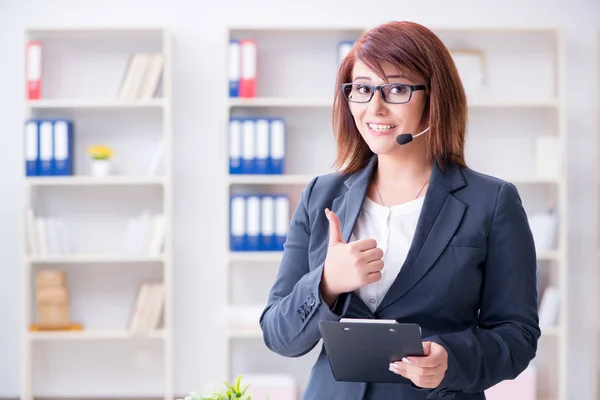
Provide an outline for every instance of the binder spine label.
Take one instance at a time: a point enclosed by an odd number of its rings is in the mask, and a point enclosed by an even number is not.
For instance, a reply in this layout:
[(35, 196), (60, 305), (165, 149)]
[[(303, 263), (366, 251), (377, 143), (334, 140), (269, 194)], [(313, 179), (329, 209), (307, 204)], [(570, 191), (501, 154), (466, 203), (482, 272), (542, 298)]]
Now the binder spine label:
[(54, 175), (72, 175), (72, 146), (71, 142), (72, 138), (70, 134), (70, 127), (68, 121), (57, 121), (54, 125), (54, 149), (55, 171)]
[(240, 74), (241, 62), (241, 55), (240, 44), (238, 40), (231, 40), (229, 46), (228, 72), (229, 78), (229, 97), (239, 97)]
[(241, 174), (243, 169), (242, 166), (241, 154), (242, 150), (242, 134), (241, 121), (232, 119), (229, 124), (229, 170), (230, 174)]
[(25, 141), (24, 145), (25, 151), (26, 176), (36, 176), (39, 174), (38, 169), (39, 158), (38, 156), (39, 152), (38, 135), (38, 123), (35, 121), (28, 121), (25, 126)]
[(53, 126), (52, 122), (46, 121), (40, 123), (39, 129), (40, 159), (40, 175), (44, 176), (48, 176), (53, 175)]
[(255, 129), (256, 135), (256, 154), (255, 173), (260, 174), (264, 174), (268, 173), (269, 165), (269, 121), (265, 119), (260, 119), (256, 121)]
[(252, 195), (247, 197), (246, 202), (246, 215), (247, 221), (246, 225), (247, 241), (247, 245), (246, 249), (249, 251), (258, 251), (260, 247), (260, 197)]
[(255, 159), (256, 155), (255, 138), (255, 125), (254, 121), (250, 119), (247, 119), (242, 122), (242, 174), (251, 174), (255, 173)]
[(271, 174), (284, 174), (285, 145), (285, 125), (283, 120), (279, 119), (275, 119), (271, 121), (270, 128), (270, 163), (269, 170)]
[(257, 45), (255, 40), (249, 39), (240, 40), (241, 51), (242, 55), (241, 64), (240, 97), (247, 98), (251, 98), (256, 97), (256, 87), (257, 65)]
[(260, 250), (267, 251), (275, 250), (275, 238), (274, 234), (275, 224), (275, 217), (274, 200), (273, 196), (266, 195), (261, 198), (261, 208), (260, 212), (261, 216), (261, 239)]
[(37, 41), (28, 42), (27, 49), (26, 69), (27, 89), (27, 98), (30, 100), (39, 100), (41, 97), (42, 62), (42, 43)]
[(246, 246), (245, 223), (245, 200), (243, 196), (235, 195), (231, 196), (230, 205), (230, 249), (233, 251), (241, 251), (245, 250)]

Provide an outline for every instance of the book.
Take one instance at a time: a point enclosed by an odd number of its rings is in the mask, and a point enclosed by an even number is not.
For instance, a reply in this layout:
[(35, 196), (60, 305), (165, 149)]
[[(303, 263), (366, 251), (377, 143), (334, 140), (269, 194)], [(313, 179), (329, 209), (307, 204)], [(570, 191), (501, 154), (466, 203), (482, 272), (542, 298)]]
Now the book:
[(141, 335), (150, 333), (159, 328), (164, 306), (165, 296), (165, 290), (163, 282), (145, 282), (140, 286), (131, 315), (129, 325), (129, 332), (134, 335)]

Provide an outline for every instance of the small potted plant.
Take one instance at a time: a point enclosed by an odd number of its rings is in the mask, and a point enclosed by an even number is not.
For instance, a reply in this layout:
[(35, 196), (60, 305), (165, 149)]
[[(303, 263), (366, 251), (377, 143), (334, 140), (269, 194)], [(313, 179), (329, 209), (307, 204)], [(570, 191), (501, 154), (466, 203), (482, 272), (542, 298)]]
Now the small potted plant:
[(95, 177), (104, 177), (110, 174), (111, 167), (110, 160), (113, 154), (113, 148), (103, 145), (93, 145), (88, 148), (88, 153), (91, 157), (90, 165), (91, 175)]
[(228, 382), (224, 382), (226, 388), (221, 391), (214, 392), (206, 394), (198, 394), (194, 392), (189, 395), (185, 397), (185, 400), (253, 400), (251, 395), (248, 391), (249, 385), (247, 385), (242, 389), (241, 383), (242, 377), (239, 375), (234, 386)]

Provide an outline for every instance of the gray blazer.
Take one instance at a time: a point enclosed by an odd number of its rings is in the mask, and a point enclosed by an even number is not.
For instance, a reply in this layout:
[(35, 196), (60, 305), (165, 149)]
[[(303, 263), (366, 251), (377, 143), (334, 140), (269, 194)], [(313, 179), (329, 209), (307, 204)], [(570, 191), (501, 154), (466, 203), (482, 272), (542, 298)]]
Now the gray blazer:
[(423, 389), (411, 384), (372, 384), (335, 381), (324, 347), (312, 369), (303, 400), (399, 399), (408, 400), (452, 398), (457, 399), (484, 399), (484, 390), (503, 380), (514, 378), (524, 370), (535, 356), (540, 332), (537, 309), (536, 253), (528, 221), (517, 190), (513, 184), (453, 165), (446, 174), (435, 163), (413, 241), (403, 267), (378, 308), (373, 314), (354, 292), (340, 295), (332, 311), (318, 293), (328, 245), (329, 224), (324, 212), (328, 207), (340, 217), (344, 239), (348, 241), (358, 217), (378, 158), (374, 155), (366, 167), (351, 175), (330, 174), (314, 178), (303, 191), (299, 204), (293, 215), (279, 270), (260, 320), (265, 344), (271, 350), (286, 357), (299, 357), (310, 351), (321, 339), (318, 320), (336, 321), (342, 318), (380, 318), (420, 324), (424, 341), (432, 341), (444, 347), (448, 353), (448, 368), (441, 384), (436, 389)]

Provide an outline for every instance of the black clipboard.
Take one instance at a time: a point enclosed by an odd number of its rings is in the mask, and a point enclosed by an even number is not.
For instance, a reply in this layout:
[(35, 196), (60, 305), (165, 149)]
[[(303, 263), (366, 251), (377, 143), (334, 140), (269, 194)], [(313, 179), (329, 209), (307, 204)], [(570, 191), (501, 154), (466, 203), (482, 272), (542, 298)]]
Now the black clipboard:
[(389, 370), (389, 363), (399, 361), (404, 357), (424, 355), (420, 328), (419, 324), (390, 322), (368, 322), (357, 320), (353, 322), (341, 321), (318, 321), (325, 349), (328, 355), (335, 381), (378, 383), (409, 383), (409, 380)]

